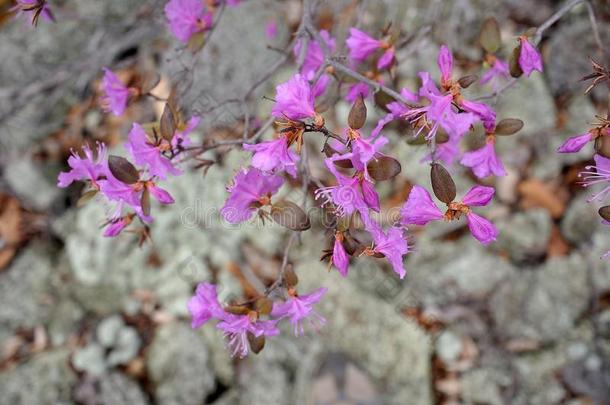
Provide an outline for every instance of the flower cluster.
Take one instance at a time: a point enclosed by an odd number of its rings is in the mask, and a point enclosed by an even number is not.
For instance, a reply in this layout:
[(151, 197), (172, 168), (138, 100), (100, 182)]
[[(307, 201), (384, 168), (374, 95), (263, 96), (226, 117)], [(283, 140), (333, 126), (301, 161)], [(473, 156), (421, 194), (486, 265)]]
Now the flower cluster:
[(299, 336), (304, 334), (303, 322), (307, 321), (316, 330), (327, 321), (312, 308), (320, 300), (326, 292), (326, 288), (320, 288), (306, 295), (299, 295), (294, 286), (289, 287), (284, 301), (273, 301), (265, 296), (246, 303), (229, 305), (223, 308), (218, 300), (217, 287), (209, 283), (202, 283), (197, 286), (195, 295), (188, 301), (188, 308), (192, 318), (192, 327), (197, 328), (212, 320), (217, 320), (216, 327), (222, 331), (232, 355), (241, 358), (247, 357), (250, 349), (256, 353), (263, 349), (265, 338), (279, 335), (278, 323), (283, 319), (287, 319), (293, 329), (295, 336)]
[[(60, 173), (58, 177), (58, 187), (67, 187), (75, 181), (87, 182), (88, 189), (83, 196), (89, 199), (99, 193), (105, 197), (112, 205), (105, 223), (104, 236), (111, 237), (117, 236), (137, 217), (145, 224), (150, 223), (153, 219), (150, 213), (150, 200), (151, 196), (161, 204), (171, 204), (175, 201), (170, 194), (157, 184), (171, 176), (181, 175), (182, 171), (176, 165), (176, 157), (190, 142), (189, 135), (199, 123), (199, 117), (192, 117), (188, 122), (184, 122), (178, 110), (166, 103), (165, 111), (160, 123), (152, 123), (150, 131), (146, 131), (140, 124), (134, 123), (129, 133), (125, 148), (138, 168), (124, 157), (108, 155), (106, 145), (99, 143), (94, 151), (88, 146), (83, 147), (84, 157), (73, 151), (68, 161), (69, 171)], [(126, 106), (129, 91), (111, 70), (105, 68), (102, 86), (105, 94), (102, 100), (103, 107), (117, 115), (123, 114)]]

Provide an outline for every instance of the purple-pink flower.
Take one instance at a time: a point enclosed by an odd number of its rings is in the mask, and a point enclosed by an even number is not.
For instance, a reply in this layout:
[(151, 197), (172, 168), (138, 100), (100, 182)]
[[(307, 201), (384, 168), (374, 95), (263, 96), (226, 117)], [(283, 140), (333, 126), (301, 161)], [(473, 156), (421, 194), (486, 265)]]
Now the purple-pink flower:
[[(311, 80), (324, 63), (324, 54), (322, 46), (316, 40), (309, 41), (302, 67), (300, 73), (309, 80)], [(319, 34), (323, 41), (327, 49), (331, 53), (335, 52), (336, 42), (326, 30), (321, 30)], [(299, 39), (296, 43), (294, 49), (294, 54), (297, 59), (301, 56), (303, 40)]]
[(474, 174), (479, 178), (484, 178), (491, 175), (500, 176), (505, 176), (506, 172), (502, 163), (495, 152), (494, 141), (486, 141), (486, 145), (477, 150), (470, 152), (465, 152), (460, 162), (463, 165), (471, 168)]
[(370, 86), (363, 82), (358, 82), (349, 87), (349, 88), (345, 98), (349, 103), (354, 103), (361, 95), (364, 99), (368, 97), (370, 93)]
[(170, 29), (174, 36), (182, 42), (187, 43), (192, 36), (197, 33), (211, 28), (213, 19), (213, 15), (205, 9), (203, 1), (199, 0), (170, 0), (165, 6), (164, 11), (169, 23)]
[(521, 36), (519, 39), (521, 46), (521, 48), (518, 60), (520, 68), (526, 76), (530, 76), (533, 71), (537, 71), (542, 72), (543, 70), (542, 62), (542, 58), (540, 54), (536, 49), (529, 41), (527, 37)]
[(276, 100), (272, 110), (273, 117), (282, 118), (287, 118), (296, 121), (308, 118), (313, 118), (316, 114), (314, 105), (315, 101), (313, 92), (309, 83), (301, 74), (295, 74), (288, 82), (278, 85), (276, 89)]
[(220, 212), (224, 219), (231, 223), (239, 223), (250, 219), (257, 208), (253, 206), (256, 202), (262, 205), (267, 202), (272, 194), (276, 193), (284, 182), (283, 178), (277, 175), (269, 175), (256, 168), (252, 167), (250, 168), (241, 170), (235, 177), (233, 185), (228, 188), (230, 195)]
[(183, 172), (174, 166), (171, 160), (162, 154), (163, 149), (170, 146), (164, 139), (161, 144), (155, 145), (149, 142), (145, 130), (139, 124), (134, 123), (128, 137), (128, 141), (125, 146), (133, 157), (136, 164), (147, 167), (150, 174), (164, 180), (169, 175), (178, 176)]
[(68, 164), (71, 169), (67, 172), (61, 172), (58, 177), (58, 187), (67, 188), (73, 181), (82, 181), (87, 180), (91, 182), (94, 187), (98, 188), (97, 180), (106, 175), (106, 168), (105, 164), (106, 154), (106, 146), (102, 143), (98, 143), (95, 152), (87, 145), (83, 146), (84, 157), (79, 156), (73, 149), (72, 154), (68, 159)]
[(343, 245), (343, 240), (344, 238), (342, 233), (338, 232), (335, 236), (335, 240), (333, 248), (332, 258), (332, 262), (342, 276), (345, 277), (347, 276), (349, 265), (349, 258), (345, 249)]
[(189, 299), (187, 306), (192, 318), (191, 324), (192, 328), (197, 328), (214, 318), (220, 318), (224, 317), (225, 313), (218, 301), (216, 285), (209, 283), (201, 283), (197, 286), (195, 295)]
[(304, 334), (304, 329), (302, 324), (305, 319), (308, 319), (310, 324), (316, 331), (327, 322), (324, 318), (311, 308), (322, 298), (328, 289), (322, 287), (306, 295), (298, 295), (289, 289), (289, 297), (282, 303), (274, 303), (271, 315), (279, 319), (288, 318), (289, 322), (293, 327), (295, 336), (299, 336)]
[(595, 164), (593, 165), (586, 166), (584, 171), (578, 175), (583, 178), (584, 187), (587, 187), (598, 184), (605, 184), (602, 190), (594, 194), (589, 200), (590, 201), (596, 200), (601, 201), (610, 194), (610, 159), (597, 154), (594, 157)]
[(487, 205), (493, 197), (495, 190), (491, 187), (477, 185), (472, 187), (463, 198), (461, 202), (453, 202), (449, 203), (447, 212), (443, 215), (434, 202), (427, 190), (419, 186), (414, 186), (410, 194), (401, 211), (401, 223), (404, 225), (414, 224), (423, 225), (431, 221), (441, 219), (445, 219), (449, 220), (458, 219), (461, 215), (465, 215), (470, 230), (473, 236), (482, 244), (486, 245), (496, 240), (498, 232), (495, 226), (487, 219), (472, 212), (471, 207)]
[(285, 171), (293, 177), (296, 177), (296, 164), (299, 160), (299, 156), (294, 152), (289, 149), (286, 136), (280, 136), (278, 139), (257, 144), (243, 144), (243, 148), (254, 153), (252, 160), (252, 166), (266, 172), (271, 172), (275, 173)]
[(437, 62), (441, 73), (441, 82), (444, 86), (450, 84), (453, 68), (453, 58), (451, 53), (449, 49), (446, 45), (442, 45), (439, 53)]
[(510, 76), (508, 63), (498, 58), (494, 58), (494, 59), (490, 67), (482, 76), (480, 80), (480, 84), (483, 85), (491, 82), (493, 88), (496, 90), (500, 80), (504, 80), (509, 79)]
[(486, 104), (465, 99), (461, 99), (460, 103), (460, 107), (466, 111), (474, 114), (481, 120), (486, 131), (491, 132), (495, 129), (496, 121), (496, 114), (494, 110)]
[(557, 152), (562, 153), (571, 153), (580, 151), (587, 143), (593, 139), (592, 135), (587, 132), (587, 133), (570, 137), (557, 149)]
[(425, 225), (429, 222), (443, 218), (443, 214), (434, 202), (426, 189), (418, 185), (414, 185), (411, 190), (409, 195), (405, 203), (401, 209), (401, 223), (404, 225), (414, 224), (419, 225)]
[(36, 24), (36, 16), (38, 12), (39, 17), (46, 21), (55, 21), (51, 10), (47, 2), (40, 4), (40, 0), (16, 0), (16, 4), (8, 11), (12, 12), (16, 12), (16, 17), (22, 15), (26, 16), (30, 24)]
[(385, 233), (377, 223), (370, 219), (364, 217), (365, 228), (371, 235), (373, 239), (373, 247), (364, 252), (370, 255), (383, 254), (393, 267), (393, 271), (402, 279), (405, 277), (406, 273), (403, 262), (403, 256), (409, 252), (409, 248), (408, 243), (404, 236), (403, 229), (395, 226), (389, 228)]
[(350, 36), (347, 38), (346, 43), (350, 51), (349, 55), (351, 59), (360, 62), (364, 61), (371, 54), (381, 47), (381, 41), (373, 38), (366, 33), (356, 28), (350, 28)]
[(102, 87), (104, 94), (101, 100), (102, 106), (105, 111), (111, 112), (116, 116), (121, 116), (125, 111), (130, 94), (130, 90), (117, 76), (114, 72), (107, 68), (103, 68), (104, 75), (102, 82)]
[(249, 351), (248, 338), (249, 333), (256, 337), (265, 336), (275, 336), (279, 335), (279, 331), (276, 325), (278, 320), (260, 320), (253, 314), (238, 315), (226, 313), (217, 325), (217, 328), (223, 331), (228, 346), (231, 351), (232, 356), (243, 358), (247, 356)]

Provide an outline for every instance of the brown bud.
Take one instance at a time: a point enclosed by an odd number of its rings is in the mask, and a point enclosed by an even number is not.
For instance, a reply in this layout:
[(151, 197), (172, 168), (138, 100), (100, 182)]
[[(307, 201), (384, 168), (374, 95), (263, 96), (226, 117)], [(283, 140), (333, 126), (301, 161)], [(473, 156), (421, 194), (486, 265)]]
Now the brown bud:
[(610, 205), (608, 205), (600, 208), (599, 208), (598, 212), (601, 217), (605, 220), (610, 222)]
[(145, 188), (142, 194), (141, 199), (141, 203), (142, 211), (145, 216), (149, 216), (151, 211), (150, 197), (150, 193), (148, 189), (149, 188)]
[(175, 122), (175, 118), (172, 109), (168, 103), (166, 103), (160, 121), (160, 131), (163, 138), (169, 142), (171, 142), (172, 138), (173, 138), (176, 127)]
[(510, 118), (501, 120), (496, 126), (495, 131), (495, 135), (511, 135), (521, 130), (524, 124), (522, 120), (518, 119)]
[(351, 129), (357, 130), (361, 128), (365, 125), (367, 116), (367, 109), (363, 98), (361, 94), (355, 101), (349, 113), (348, 118), (348, 124)]
[(93, 189), (95, 190), (90, 190), (82, 194), (80, 198), (78, 199), (77, 204), (76, 204), (79, 208), (85, 205), (90, 201), (97, 195), (98, 191), (98, 190)]
[(257, 312), (261, 315), (269, 315), (271, 312), (273, 305), (273, 301), (270, 299), (266, 297), (262, 297), (258, 299), (257, 299), (255, 304), (255, 308)]
[(367, 165), (367, 169), (370, 175), (374, 180), (381, 181), (389, 180), (397, 175), (401, 172), (401, 165), (398, 160), (388, 156), (381, 156), (377, 158), (370, 161)]
[(283, 200), (273, 204), (271, 211), (271, 216), (275, 222), (289, 229), (297, 231), (303, 231), (309, 229), (311, 225), (308, 216), (299, 206), (292, 202)]
[(474, 83), (478, 81), (479, 77), (476, 75), (467, 75), (462, 77), (458, 80), (458, 84), (463, 88), (467, 88)]
[(492, 54), (496, 52), (501, 46), (501, 35), (499, 25), (497, 21), (494, 17), (488, 17), (483, 23), (479, 38), (482, 48), (487, 52)]
[(239, 305), (229, 305), (224, 308), (226, 312), (237, 315), (246, 315), (250, 313), (250, 309), (245, 306)]
[(111, 173), (114, 177), (122, 182), (129, 184), (136, 183), (139, 179), (139, 173), (135, 167), (125, 158), (113, 155), (108, 156), (108, 163), (109, 169)]
[(594, 143), (595, 150), (598, 154), (606, 158), (610, 158), (610, 136), (600, 136), (595, 139), (595, 145)]
[(521, 46), (520, 44), (512, 51), (511, 56), (509, 62), (509, 70), (512, 77), (516, 78), (520, 77), (523, 73), (519, 63), (519, 58), (521, 50)]
[(147, 94), (155, 88), (160, 83), (161, 77), (158, 73), (154, 72), (150, 72), (145, 75), (142, 79), (142, 81), (140, 87), (142, 94)]
[(298, 277), (294, 270), (292, 268), (288, 268), (284, 271), (284, 275), (283, 277), (284, 283), (288, 288), (296, 286), (298, 283)]
[(375, 105), (376, 105), (382, 109), (387, 112), (389, 112), (387, 105), (395, 100), (393, 97), (383, 91), (379, 91), (374, 94), (374, 99)]
[(253, 334), (249, 332), (248, 332), (247, 336), (250, 347), (251, 350), (256, 354), (260, 353), (263, 349), (265, 345), (265, 336), (263, 335), (257, 337)]
[(195, 34), (191, 36), (186, 47), (194, 54), (198, 52), (202, 49), (205, 44), (206, 40), (206, 34), (205, 30)]
[(434, 194), (441, 201), (447, 204), (451, 203), (456, 198), (456, 186), (450, 174), (444, 167), (437, 163), (431, 163), (431, 182)]
[[(345, 159), (341, 160), (338, 160), (334, 161), (335, 166), (342, 168), (352, 168), (353, 166), (351, 159)], [(325, 143), (324, 148), (324, 152), (327, 157), (331, 157), (335, 154), (339, 154), (340, 153), (333, 148), (327, 143)]]

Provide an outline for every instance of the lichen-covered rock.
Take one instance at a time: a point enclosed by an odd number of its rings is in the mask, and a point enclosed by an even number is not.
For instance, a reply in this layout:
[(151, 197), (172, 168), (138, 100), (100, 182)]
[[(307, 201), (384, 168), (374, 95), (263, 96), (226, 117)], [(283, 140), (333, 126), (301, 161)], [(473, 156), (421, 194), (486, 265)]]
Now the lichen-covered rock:
[(3, 403), (19, 405), (40, 404), (50, 404), (69, 403), (71, 398), (71, 388), (76, 379), (76, 377), (69, 367), (69, 352), (63, 348), (36, 355), (28, 361), (11, 370), (0, 373), (0, 390)]
[(194, 405), (204, 403), (206, 397), (215, 387), (214, 371), (210, 366), (209, 352), (198, 333), (183, 323), (171, 323), (160, 326), (147, 353), (146, 362), (149, 376), (153, 382), (156, 401), (160, 404), (177, 404)]
[(539, 341), (554, 341), (559, 340), (574, 327), (578, 318), (587, 307), (589, 290), (588, 288), (585, 261), (581, 255), (576, 254), (563, 258), (552, 258), (537, 270), (514, 275), (501, 285), (493, 295), (490, 303), (491, 313), (495, 324), (499, 331), (507, 338), (527, 338)]
[(598, 214), (596, 205), (587, 201), (589, 197), (587, 193), (582, 193), (574, 198), (570, 203), (561, 221), (561, 229), (562, 233), (566, 239), (575, 245), (579, 245), (586, 242), (590, 241), (593, 236), (601, 225), (601, 219)]
[(537, 260), (545, 254), (551, 231), (551, 219), (548, 211), (544, 209), (529, 209), (527, 211), (515, 214), (511, 217), (497, 223), (499, 233), (497, 241), (494, 247), (499, 250), (507, 252), (511, 259), (516, 263), (520, 263)]

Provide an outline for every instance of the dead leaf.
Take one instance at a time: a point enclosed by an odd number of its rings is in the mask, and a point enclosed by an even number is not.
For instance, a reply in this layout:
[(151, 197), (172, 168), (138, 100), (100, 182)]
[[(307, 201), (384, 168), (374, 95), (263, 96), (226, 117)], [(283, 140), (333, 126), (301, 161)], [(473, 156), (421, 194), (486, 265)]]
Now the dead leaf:
[(518, 191), (522, 198), (520, 204), (522, 209), (526, 209), (535, 207), (539, 207), (547, 209), (552, 217), (556, 219), (561, 217), (565, 210), (567, 201), (569, 197), (567, 190), (542, 181), (541, 180), (532, 178), (521, 182), (518, 186)]

